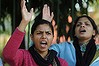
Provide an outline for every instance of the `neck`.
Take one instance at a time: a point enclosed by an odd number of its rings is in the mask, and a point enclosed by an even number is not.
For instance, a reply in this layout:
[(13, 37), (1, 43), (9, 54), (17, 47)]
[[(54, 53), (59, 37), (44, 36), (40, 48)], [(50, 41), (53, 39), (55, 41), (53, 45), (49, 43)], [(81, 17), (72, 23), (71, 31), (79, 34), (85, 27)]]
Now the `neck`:
[(43, 57), (41, 58), (44, 58), (48, 55), (48, 51), (44, 52), (39, 53), (41, 52), (38, 53)]
[(83, 40), (79, 40), (79, 43), (80, 45), (87, 44), (89, 43), (90, 39), (85, 40), (87, 39)]
[(42, 56), (40, 57), (45, 58), (47, 56), (48, 52), (48, 50), (46, 51), (38, 51), (35, 47), (34, 49)]

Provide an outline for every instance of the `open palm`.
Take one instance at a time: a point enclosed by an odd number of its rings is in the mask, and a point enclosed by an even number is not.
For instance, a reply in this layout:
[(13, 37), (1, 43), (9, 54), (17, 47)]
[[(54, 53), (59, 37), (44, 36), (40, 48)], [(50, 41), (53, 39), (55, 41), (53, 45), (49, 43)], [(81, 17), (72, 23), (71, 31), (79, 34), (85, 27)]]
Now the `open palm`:
[(49, 5), (48, 7), (46, 3), (43, 8), (43, 14), (42, 19), (46, 20), (50, 22), (52, 21), (54, 14), (53, 16), (53, 11), (50, 15), (50, 10)]
[(22, 16), (22, 20), (23, 20), (28, 23), (31, 19), (33, 14), (33, 7), (30, 11), (29, 13), (28, 11), (25, 4), (27, 2), (25, 0), (21, 0), (21, 8)]

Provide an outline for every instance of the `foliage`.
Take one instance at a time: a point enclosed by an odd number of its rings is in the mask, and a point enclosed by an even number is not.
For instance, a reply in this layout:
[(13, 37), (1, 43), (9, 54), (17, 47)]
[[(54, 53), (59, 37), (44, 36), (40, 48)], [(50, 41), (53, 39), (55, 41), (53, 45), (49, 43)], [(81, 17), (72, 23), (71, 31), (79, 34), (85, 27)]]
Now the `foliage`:
[[(29, 10), (32, 6), (34, 9), (35, 13), (41, 12), (42, 9), (44, 4), (46, 3), (47, 4), (51, 7), (51, 11), (53, 11), (55, 16), (54, 17), (56, 24), (57, 26), (58, 24), (58, 35), (59, 37), (63, 35), (65, 35), (65, 37), (71, 36), (71, 29), (67, 34), (65, 30), (66, 30), (66, 25), (67, 25), (71, 28), (72, 28), (73, 22), (76, 17), (80, 15), (87, 14), (88, 16), (87, 10), (89, 3), (93, 3), (93, 5), (95, 1), (99, 4), (99, 0), (26, 0), (29, 1), (26, 5), (27, 5), (28, 9)], [(21, 18), (20, 7), (20, 0), (8, 0), (10, 1), (6, 0), (0, 0), (1, 2), (1, 12), (0, 10), (1, 14), (0, 17), (4, 19), (6, 15), (7, 14), (9, 14), (7, 13), (11, 14), (12, 22), (11, 21), (12, 25), (12, 31), (14, 30), (16, 26), (20, 23)], [(75, 7), (76, 3), (77, 4), (80, 6), (80, 10), (78, 12), (76, 7), (75, 9)], [(72, 21), (70, 24), (68, 21), (68, 16), (71, 16), (72, 17)], [(0, 18), (1, 22), (0, 20), (0, 24), (3, 24), (2, 20)], [(4, 29), (4, 26), (3, 27)]]

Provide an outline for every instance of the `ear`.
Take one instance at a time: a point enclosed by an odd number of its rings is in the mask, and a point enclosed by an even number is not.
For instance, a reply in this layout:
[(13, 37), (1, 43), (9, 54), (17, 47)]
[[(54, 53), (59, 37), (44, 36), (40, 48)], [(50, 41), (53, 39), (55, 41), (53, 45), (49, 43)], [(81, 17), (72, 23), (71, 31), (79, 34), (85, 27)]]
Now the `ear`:
[(93, 36), (97, 35), (96, 34), (96, 31), (94, 29), (93, 31)]
[(33, 36), (34, 35), (30, 34), (31, 39), (33, 42)]

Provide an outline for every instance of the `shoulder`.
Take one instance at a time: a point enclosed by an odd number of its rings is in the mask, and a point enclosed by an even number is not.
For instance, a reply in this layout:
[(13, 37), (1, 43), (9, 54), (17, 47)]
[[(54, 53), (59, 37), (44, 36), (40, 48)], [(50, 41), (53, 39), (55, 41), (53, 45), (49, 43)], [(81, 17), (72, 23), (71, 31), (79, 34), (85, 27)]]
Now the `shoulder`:
[(52, 46), (49, 48), (55, 48), (60, 49), (58, 48), (62, 49), (60, 48), (66, 48), (64, 49), (68, 48), (73, 47), (73, 43), (72, 45), (73, 42), (62, 42), (62, 43), (50, 45)]
[(97, 50), (95, 55), (93, 61), (90, 66), (98, 66), (99, 64), (99, 50)]
[(55, 46), (60, 45), (58, 46), (70, 45), (73, 43), (71, 42), (63, 42), (59, 43), (53, 44), (50, 46), (57, 45)]

